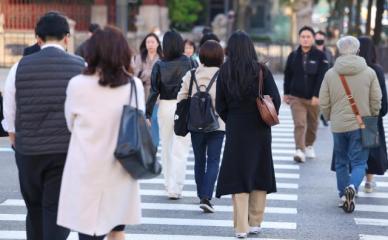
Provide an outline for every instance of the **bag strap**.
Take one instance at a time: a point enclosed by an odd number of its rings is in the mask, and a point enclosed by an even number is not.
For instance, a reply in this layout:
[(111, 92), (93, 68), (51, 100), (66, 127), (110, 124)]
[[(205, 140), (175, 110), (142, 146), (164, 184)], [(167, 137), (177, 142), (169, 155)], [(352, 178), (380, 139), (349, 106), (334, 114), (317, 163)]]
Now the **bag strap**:
[(129, 79), (131, 89), (130, 92), (130, 96), (129, 105), (131, 105), (133, 94), (135, 95), (136, 107), (137, 110), (138, 108), (138, 102), (137, 91), (135, 82), (133, 78), (131, 76)]
[(264, 79), (263, 72), (263, 68), (261, 63), (257, 63), (259, 64), (259, 75), (258, 79), (259, 85), (259, 97), (262, 98), (263, 96), (263, 83)]
[(195, 80), (195, 69), (191, 69), (193, 70), (190, 70), (191, 75), (189, 88), (188, 99), (190, 99), (192, 94), (193, 83)]
[(365, 129), (365, 125), (359, 112), (359, 110), (355, 101), (351, 93), (351, 91), (347, 83), (346, 79), (344, 75), (340, 75), (340, 78), (346, 94), (349, 102), (351, 106), (352, 110), (356, 117), (356, 119), (361, 129)]
[(212, 86), (216, 80), (218, 76), (219, 72), (219, 70), (217, 70), (217, 71), (212, 78), (209, 84), (206, 89), (207, 94), (210, 90)]

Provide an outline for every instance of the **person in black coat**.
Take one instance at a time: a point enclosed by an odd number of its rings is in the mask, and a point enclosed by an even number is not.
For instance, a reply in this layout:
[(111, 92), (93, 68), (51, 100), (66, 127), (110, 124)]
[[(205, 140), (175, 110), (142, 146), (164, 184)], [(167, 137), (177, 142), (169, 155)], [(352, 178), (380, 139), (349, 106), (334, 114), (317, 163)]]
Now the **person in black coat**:
[[(265, 124), (261, 118), (256, 105), (256, 99), (258, 95), (258, 85), (259, 71), (264, 71), (264, 94), (271, 96), (277, 111), (280, 109), (281, 99), (271, 72), (264, 66), (260, 69), (253, 43), (246, 33), (237, 30), (229, 39), (227, 49), (227, 60), (221, 67), (216, 88), (216, 110), (226, 125), (226, 142), (216, 190), (216, 197), (232, 194), (234, 211), (234, 222), (236, 237), (246, 237), (248, 233), (258, 233), (263, 219), (266, 198), (266, 194), (276, 192), (276, 184), (271, 147), (271, 127)], [(249, 208), (249, 212), (244, 210)]]
[[(376, 73), (381, 88), (382, 94), (382, 103), (379, 115), (378, 126), (380, 146), (376, 148), (371, 148), (369, 153), (369, 157), (367, 162), (366, 181), (364, 187), (364, 192), (370, 193), (374, 191), (376, 184), (373, 180), (375, 175), (384, 175), (388, 168), (387, 147), (386, 148), (385, 132), (383, 124), (383, 117), (387, 114), (388, 108), (387, 98), (387, 94), (384, 71), (381, 66), (377, 64), (376, 57), (376, 52), (374, 44), (372, 39), (366, 36), (357, 38), (360, 42), (360, 50), (359, 55), (364, 58), (368, 66), (372, 68)], [(331, 168), (331, 170), (335, 171), (334, 153)]]
[(319, 108), (319, 91), (324, 75), (328, 68), (328, 62), (324, 53), (313, 46), (315, 33), (311, 27), (306, 26), (299, 29), (299, 37), (300, 45), (297, 50), (291, 52), (288, 57), (284, 74), (284, 101), (290, 105), (294, 123), (294, 136), (296, 148), (294, 156), (295, 162), (304, 163), (306, 158), (315, 158), (316, 156), (313, 146), (316, 136), (318, 126)]
[(40, 51), (41, 49), (39, 42), (38, 42), (33, 45), (25, 48), (23, 52), (23, 56), (31, 55), (32, 54)]

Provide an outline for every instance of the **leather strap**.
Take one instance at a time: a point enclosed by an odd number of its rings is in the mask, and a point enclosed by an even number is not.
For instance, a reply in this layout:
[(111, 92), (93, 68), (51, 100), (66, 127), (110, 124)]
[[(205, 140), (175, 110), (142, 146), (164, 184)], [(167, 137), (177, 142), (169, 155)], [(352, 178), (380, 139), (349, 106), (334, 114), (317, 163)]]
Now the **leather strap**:
[(351, 106), (352, 110), (356, 117), (356, 119), (361, 129), (365, 128), (365, 125), (359, 112), (359, 110), (355, 101), (351, 93), (351, 91), (347, 83), (346, 79), (344, 75), (340, 75), (340, 78), (346, 94), (349, 102)]
[(263, 68), (260, 62), (259, 64), (259, 96), (260, 98), (263, 97), (263, 80), (264, 82), (263, 77)]

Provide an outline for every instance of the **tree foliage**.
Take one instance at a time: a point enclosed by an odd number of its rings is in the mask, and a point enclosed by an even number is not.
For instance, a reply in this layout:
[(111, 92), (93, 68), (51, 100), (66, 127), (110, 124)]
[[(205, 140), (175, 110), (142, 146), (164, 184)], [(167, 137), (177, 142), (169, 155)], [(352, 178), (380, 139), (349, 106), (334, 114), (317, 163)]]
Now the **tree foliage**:
[(168, 5), (170, 18), (172, 27), (177, 29), (178, 30), (188, 30), (192, 27), (193, 23), (197, 21), (199, 12), (203, 9), (203, 7), (200, 1), (196, 0), (168, 0), (167, 3)]

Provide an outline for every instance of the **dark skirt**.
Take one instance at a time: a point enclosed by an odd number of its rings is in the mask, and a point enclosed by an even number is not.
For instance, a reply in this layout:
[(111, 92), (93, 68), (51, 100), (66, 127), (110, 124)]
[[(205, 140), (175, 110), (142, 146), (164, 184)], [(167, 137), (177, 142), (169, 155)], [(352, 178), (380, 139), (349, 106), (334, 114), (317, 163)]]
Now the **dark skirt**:
[(248, 113), (229, 113), (226, 125), (226, 138), (225, 147), (216, 188), (216, 197), (220, 197), (224, 195), (239, 193), (249, 193), (255, 190), (267, 191), (267, 193), (276, 192), (276, 184), (271, 147), (271, 129), (260, 120), (257, 111)]

